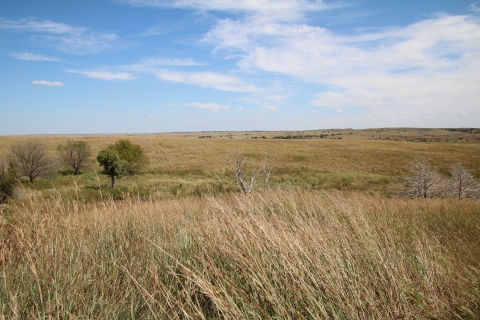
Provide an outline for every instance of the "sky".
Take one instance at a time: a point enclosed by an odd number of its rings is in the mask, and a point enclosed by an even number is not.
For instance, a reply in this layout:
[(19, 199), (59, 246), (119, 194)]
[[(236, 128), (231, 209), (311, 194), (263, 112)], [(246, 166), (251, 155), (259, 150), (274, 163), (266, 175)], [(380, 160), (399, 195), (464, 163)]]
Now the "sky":
[(307, 130), (337, 128), (421, 127), (480, 127), (480, 2), (457, 0), (324, 0), (16, 0), (0, 2), (0, 134), (78, 134), (264, 130)]

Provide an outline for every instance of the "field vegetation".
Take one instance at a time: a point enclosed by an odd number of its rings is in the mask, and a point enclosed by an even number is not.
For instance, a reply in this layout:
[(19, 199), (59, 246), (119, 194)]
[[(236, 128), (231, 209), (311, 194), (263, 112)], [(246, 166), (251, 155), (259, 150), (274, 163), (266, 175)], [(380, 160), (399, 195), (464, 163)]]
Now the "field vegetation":
[[(98, 188), (117, 197), (122, 193), (134, 191), (163, 198), (205, 194), (217, 194), (226, 191), (239, 191), (230, 178), (231, 172), (226, 160), (226, 153), (242, 151), (249, 167), (260, 168), (266, 157), (275, 170), (270, 180), (272, 186), (280, 189), (297, 188), (308, 190), (357, 190), (391, 196), (401, 190), (403, 177), (407, 174), (410, 163), (416, 158), (424, 158), (444, 176), (448, 176), (451, 165), (461, 161), (476, 179), (480, 178), (480, 142), (474, 139), (480, 138), (480, 134), (439, 129), (407, 129), (376, 129), (372, 130), (321, 130), (309, 132), (291, 132), (286, 134), (334, 134), (334, 139), (272, 139), (281, 132), (241, 132), (231, 133), (221, 132), (209, 133), (212, 139), (199, 139), (204, 133), (151, 134), (147, 135), (30, 136), (26, 137), (8, 136), (0, 137), (0, 156), (8, 157), (12, 145), (29, 141), (41, 142), (51, 157), (57, 156), (57, 146), (66, 144), (68, 140), (85, 141), (91, 148), (91, 160), (81, 174), (74, 176), (68, 167), (61, 167), (63, 174), (47, 179), (38, 178), (34, 183), (24, 187), (40, 196), (49, 195), (57, 189), (71, 196), (80, 189), (86, 201), (98, 199)], [(140, 173), (123, 177), (116, 182), (116, 191), (110, 190), (110, 178), (102, 173), (103, 169), (96, 161), (95, 156), (102, 150), (116, 143), (121, 139), (127, 139), (143, 148), (150, 163)], [(463, 139), (458, 142), (411, 142), (411, 137), (420, 137), (435, 141), (444, 135)], [(250, 139), (254, 136), (267, 136), (267, 139)], [(389, 135), (386, 141), (380, 134)], [(380, 139), (374, 141), (372, 135)], [(340, 141), (337, 136), (344, 137)], [(410, 138), (401, 140), (405, 136)]]
[[(403, 196), (405, 179), (413, 162), (423, 159), (445, 179), (455, 167), (465, 173), (468, 179), (478, 181), (480, 177), (480, 144), (475, 130), (401, 129), (321, 130), (305, 132), (213, 132), (141, 135), (111, 135), (0, 137), (0, 155), (8, 161), (11, 146), (31, 141), (41, 143), (48, 157), (58, 157), (58, 146), (71, 141), (86, 141), (92, 158), (74, 176), (72, 168), (58, 167), (56, 176), (38, 177), (31, 184), (26, 176), (14, 190), (14, 197), (0, 207), (0, 318), (163, 319), (477, 319), (480, 311), (480, 202), (469, 197), (427, 198), (411, 199)], [(96, 155), (121, 139), (127, 139), (144, 150), (148, 162), (141, 170), (115, 180), (115, 188), (96, 160)], [(240, 152), (251, 170), (261, 169), (267, 157), (273, 168), (268, 189), (258, 186), (250, 195), (244, 195), (235, 182), (225, 155)], [(278, 136), (324, 135), (328, 138), (282, 139)], [(438, 142), (416, 141), (415, 137), (429, 140)]]

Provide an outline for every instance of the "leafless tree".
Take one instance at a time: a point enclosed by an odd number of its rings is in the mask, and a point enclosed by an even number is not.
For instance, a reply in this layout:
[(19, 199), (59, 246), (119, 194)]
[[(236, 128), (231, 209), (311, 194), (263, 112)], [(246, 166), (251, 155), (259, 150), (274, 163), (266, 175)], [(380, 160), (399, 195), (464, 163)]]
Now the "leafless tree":
[(53, 173), (55, 169), (55, 161), (49, 157), (41, 143), (34, 141), (30, 141), (11, 146), (12, 158), (12, 162), (21, 175), (29, 177), (30, 182), (33, 183), (34, 179), (40, 176), (47, 176)]
[(268, 158), (265, 158), (264, 162), (261, 168), (257, 170), (249, 169), (246, 162), (243, 154), (241, 151), (237, 152), (231, 152), (227, 151), (226, 156), (226, 160), (227, 164), (231, 170), (233, 178), (243, 193), (247, 195), (252, 193), (254, 189), (255, 185), (260, 177), (263, 177), (264, 189), (267, 190), (270, 188), (269, 181), (270, 177), (275, 170), (273, 166), (269, 163)]
[(84, 141), (74, 141), (68, 140), (66, 145), (59, 145), (57, 148), (60, 157), (63, 163), (74, 170), (74, 175), (77, 175), (80, 169), (84, 168), (88, 162), (91, 155), (90, 146)]
[(263, 165), (260, 171), (262, 176), (263, 176), (264, 188), (264, 190), (269, 190), (270, 188), (269, 180), (271, 175), (275, 172), (275, 168), (272, 166), (268, 160), (268, 158), (265, 158)]
[(226, 156), (226, 162), (232, 172), (233, 178), (236, 182), (243, 193), (247, 195), (253, 191), (255, 184), (258, 178), (261, 174), (261, 170), (249, 170), (248, 168), (242, 152), (235, 153), (227, 151)]
[(466, 168), (462, 163), (456, 163), (450, 168), (450, 173), (453, 179), (449, 181), (448, 185), (450, 190), (453, 194), (455, 198), (462, 199), (469, 197), (477, 197), (480, 193), (480, 183), (476, 182), (473, 176)]
[(412, 198), (424, 198), (431, 197), (436, 194), (440, 194), (443, 190), (442, 186), (443, 182), (441, 176), (430, 166), (426, 160), (416, 158), (418, 159), (414, 159), (409, 169), (410, 173), (404, 180), (407, 191), (407, 195)]

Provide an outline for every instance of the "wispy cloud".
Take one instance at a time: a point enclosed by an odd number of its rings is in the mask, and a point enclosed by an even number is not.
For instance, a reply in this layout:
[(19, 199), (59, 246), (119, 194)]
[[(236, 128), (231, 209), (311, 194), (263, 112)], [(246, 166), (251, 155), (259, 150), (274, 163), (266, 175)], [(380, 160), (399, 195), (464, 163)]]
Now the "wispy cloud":
[(470, 4), (468, 7), (469, 10), (475, 12), (480, 12), (480, 7), (479, 2), (475, 2), (475, 3)]
[(138, 63), (127, 65), (122, 66), (123, 69), (138, 72), (155, 73), (159, 71), (157, 67), (164, 66), (171, 66), (184, 67), (199, 66), (204, 65), (194, 61), (190, 58), (185, 58), (181, 59), (177, 58), (173, 59), (169, 58), (157, 57), (155, 58), (147, 58), (143, 59)]
[(131, 74), (127, 73), (119, 72), (111, 72), (103, 70), (84, 71), (66, 70), (66, 72), (80, 74), (86, 76), (90, 78), (104, 80), (133, 80), (134, 78)]
[(183, 83), (199, 86), (203, 88), (211, 88), (223, 91), (244, 92), (255, 92), (260, 90), (256, 86), (243, 82), (241, 79), (220, 73), (208, 72), (183, 72), (167, 70), (163, 70), (155, 74), (156, 76), (163, 80), (167, 81)]
[(24, 30), (29, 31), (49, 33), (56, 34), (65, 34), (69, 33), (71, 34), (76, 33), (78, 34), (86, 32), (88, 29), (84, 28), (73, 27), (63, 23), (54, 22), (49, 20), (37, 21), (32, 19), (28, 19), (10, 20), (0, 17), (0, 29), (5, 29)]
[(31, 19), (8, 20), (0, 17), (0, 29), (5, 29), (35, 33), (31, 38), (32, 40), (42, 44), (48, 44), (53, 46), (62, 51), (79, 54), (84, 53), (94, 53), (108, 48), (117, 43), (118, 37), (115, 33), (100, 33), (89, 31), (89, 29), (84, 27), (75, 27), (62, 23), (45, 20), (40, 21)]
[[(457, 113), (456, 109), (460, 106), (467, 111), (477, 109), (480, 93), (476, 87), (480, 70), (480, 21), (472, 16), (451, 16), (443, 14), (402, 28), (388, 28), (371, 32), (358, 33), (354, 36), (338, 35), (325, 28), (245, 17), (238, 20), (222, 19), (204, 38), (205, 42), (213, 44), (215, 52), (224, 51), (238, 57), (238, 65), (245, 70), (281, 74), (319, 85), (318, 93), (311, 105), (347, 110), (354, 108), (376, 108), (377, 115), (391, 113), (414, 116), (417, 109), (426, 108), (430, 105), (446, 111), (441, 114)], [(330, 90), (322, 92), (319, 86)]]
[(124, 3), (136, 6), (152, 6), (178, 8), (204, 10), (227, 11), (250, 11), (301, 10), (320, 10), (328, 7), (320, 0), (254, 0), (256, 1), (248, 0), (119, 0), (118, 2)]
[(170, 32), (170, 30), (166, 25), (162, 24), (158, 24), (148, 29), (139, 36), (154, 36), (159, 35), (166, 34)]
[(327, 4), (321, 0), (116, 0), (116, 2), (127, 4), (134, 6), (146, 6), (170, 8), (189, 9), (203, 11), (224, 11), (238, 13), (243, 13), (249, 15), (254, 15), (258, 18), (288, 21), (293, 21), (302, 17), (307, 13), (343, 6), (343, 4)]
[(64, 83), (60, 82), (53, 82), (45, 80), (36, 80), (32, 82), (32, 84), (37, 85), (51, 86), (55, 87), (64, 86)]
[(32, 53), (22, 52), (24, 53), (12, 53), (9, 55), (17, 59), (31, 61), (46, 61), (57, 62), (61, 61), (60, 59), (55, 57)]
[(270, 104), (267, 104), (260, 106), (264, 109), (272, 111), (275, 111), (279, 109), (279, 107), (275, 105)]
[(227, 106), (214, 103), (205, 103), (196, 102), (192, 103), (189, 103), (186, 105), (201, 109), (207, 110), (213, 112), (217, 112), (220, 110), (227, 110), (231, 108), (230, 106)]

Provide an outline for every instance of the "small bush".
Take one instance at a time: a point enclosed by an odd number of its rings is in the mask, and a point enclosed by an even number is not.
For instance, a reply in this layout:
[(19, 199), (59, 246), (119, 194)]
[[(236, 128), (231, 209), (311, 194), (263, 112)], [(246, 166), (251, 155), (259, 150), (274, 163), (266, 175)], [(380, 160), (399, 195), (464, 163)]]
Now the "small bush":
[(0, 163), (0, 203), (5, 202), (10, 198), (12, 198), (14, 190), (15, 185), (18, 180), (18, 176), (14, 167), (12, 164), (6, 165), (4, 163)]
[(143, 148), (139, 145), (131, 143), (131, 141), (123, 139), (119, 139), (115, 144), (109, 146), (109, 149), (115, 150), (118, 154), (120, 159), (127, 162), (125, 169), (126, 173), (130, 175), (138, 173), (145, 168), (149, 161), (145, 153)]

